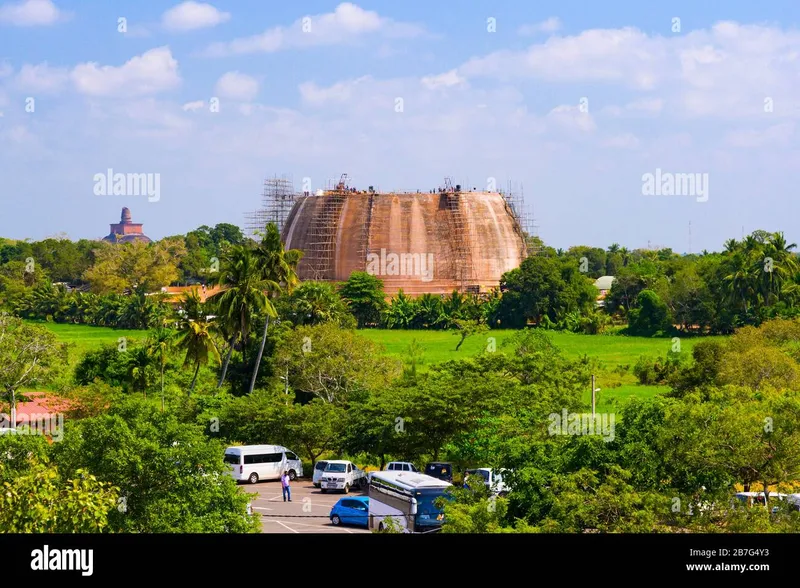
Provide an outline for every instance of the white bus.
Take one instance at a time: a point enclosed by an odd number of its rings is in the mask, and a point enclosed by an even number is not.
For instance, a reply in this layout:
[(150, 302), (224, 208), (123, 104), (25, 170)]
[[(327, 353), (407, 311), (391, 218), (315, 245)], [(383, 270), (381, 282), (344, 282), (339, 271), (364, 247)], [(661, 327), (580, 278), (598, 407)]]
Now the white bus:
[(369, 507), (368, 528), (382, 531), (385, 527), (385, 521), (389, 518), (405, 532), (414, 533), (432, 532), (440, 530), (443, 522), (443, 511), (434, 504), (438, 498), (446, 495), (452, 484), (430, 476), (416, 472), (394, 471), (372, 472), (368, 487)]
[(303, 475), (302, 464), (297, 455), (283, 446), (269, 445), (252, 445), (248, 446), (233, 446), (225, 449), (224, 462), (231, 465), (233, 478), (238, 481), (248, 481), (253, 484), (263, 480), (279, 479), (284, 471), (288, 471), (290, 479), (293, 480)]

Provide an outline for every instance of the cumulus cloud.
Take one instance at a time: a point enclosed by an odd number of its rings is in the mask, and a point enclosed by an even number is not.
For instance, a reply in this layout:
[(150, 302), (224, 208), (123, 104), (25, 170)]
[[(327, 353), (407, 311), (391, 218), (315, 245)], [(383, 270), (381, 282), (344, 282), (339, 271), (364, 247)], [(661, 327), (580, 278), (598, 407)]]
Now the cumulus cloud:
[(236, 71), (232, 71), (224, 74), (217, 82), (215, 86), (215, 91), (218, 96), (240, 101), (250, 101), (258, 94), (259, 88), (259, 82), (254, 78)]
[(518, 30), (518, 34), (526, 36), (541, 33), (554, 33), (562, 28), (562, 22), (556, 17), (551, 17), (544, 21), (538, 23), (522, 25)]
[(182, 108), (184, 112), (195, 112), (204, 108), (205, 106), (205, 101), (199, 100), (200, 101), (195, 101), (184, 104)]
[(220, 42), (210, 45), (204, 52), (206, 56), (215, 57), (256, 53), (270, 53), (292, 48), (300, 48), (354, 43), (364, 36), (379, 34), (384, 37), (414, 37), (424, 33), (424, 28), (410, 23), (404, 23), (380, 16), (377, 12), (365, 10), (352, 3), (342, 3), (337, 6), (334, 12), (305, 17), (296, 21), (289, 27), (273, 27), (257, 35), (235, 39), (229, 42)]
[(166, 11), (162, 16), (162, 26), (169, 31), (182, 32), (213, 27), (230, 20), (230, 13), (220, 11), (211, 4), (186, 1)]
[(150, 50), (139, 56), (134, 57), (121, 66), (101, 66), (93, 62), (78, 65), (71, 71), (71, 78), (77, 90), (84, 94), (95, 96), (137, 96), (156, 93), (177, 87), (181, 81), (178, 69), (178, 62), (173, 57), (169, 47), (164, 46)]
[(59, 91), (69, 80), (69, 71), (64, 68), (52, 68), (45, 62), (35, 66), (27, 64), (22, 67), (14, 80), (15, 86), (22, 91), (36, 93), (47, 93)]
[(21, 2), (11, 3), (0, 5), (0, 23), (6, 23), (15, 26), (23, 27), (44, 26), (48, 26), (69, 18), (70, 14), (62, 11), (50, 0), (25, 0)]
[(432, 89), (437, 88), (444, 88), (464, 85), (466, 82), (465, 78), (460, 76), (455, 69), (454, 69), (442, 74), (423, 77), (420, 82), (427, 87)]

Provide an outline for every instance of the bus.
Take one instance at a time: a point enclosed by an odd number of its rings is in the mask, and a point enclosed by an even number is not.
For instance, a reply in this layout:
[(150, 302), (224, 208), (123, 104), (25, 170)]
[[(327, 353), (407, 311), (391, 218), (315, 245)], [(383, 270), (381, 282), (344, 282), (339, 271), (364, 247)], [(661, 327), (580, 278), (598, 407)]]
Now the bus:
[(372, 472), (368, 487), (369, 507), (368, 525), (370, 529), (384, 530), (386, 519), (390, 519), (406, 533), (422, 533), (440, 531), (443, 521), (443, 512), (434, 503), (439, 497), (448, 497), (448, 490), (453, 487), (451, 483), (417, 472), (395, 471)]

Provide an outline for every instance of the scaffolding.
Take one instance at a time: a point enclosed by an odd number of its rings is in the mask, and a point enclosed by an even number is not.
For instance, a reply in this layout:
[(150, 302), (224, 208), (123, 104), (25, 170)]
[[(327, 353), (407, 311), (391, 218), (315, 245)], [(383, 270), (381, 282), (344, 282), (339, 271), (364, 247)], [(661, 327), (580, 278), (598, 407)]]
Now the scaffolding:
[(317, 200), (315, 214), (310, 227), (310, 240), (305, 259), (311, 280), (326, 281), (335, 280), (336, 238), (340, 221), (342, 209), (347, 198), (352, 191), (347, 184), (347, 174), (342, 174), (339, 182), (334, 189), (325, 191), (321, 194), (313, 197)]
[(450, 232), (450, 242), (453, 254), (452, 265), (454, 277), (459, 284), (461, 292), (467, 292), (475, 289), (473, 282), (475, 278), (470, 245), (472, 241), (469, 237), (471, 228), (462, 211), (462, 194), (460, 185), (453, 186), (450, 178), (446, 176), (444, 188), (439, 191), (444, 193), (448, 215), (448, 220)]
[(276, 177), (264, 179), (261, 208), (246, 215), (246, 230), (248, 235), (255, 238), (265, 231), (267, 224), (274, 223), (281, 232), (297, 197), (294, 188), (292, 179), (285, 176)]

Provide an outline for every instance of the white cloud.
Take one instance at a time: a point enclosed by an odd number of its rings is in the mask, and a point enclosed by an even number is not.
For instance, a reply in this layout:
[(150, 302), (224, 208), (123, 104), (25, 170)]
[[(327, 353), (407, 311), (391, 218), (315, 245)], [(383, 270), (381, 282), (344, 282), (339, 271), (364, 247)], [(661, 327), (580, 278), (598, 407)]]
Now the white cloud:
[(466, 80), (462, 77), (458, 75), (457, 71), (454, 69), (442, 74), (424, 77), (420, 80), (422, 84), (431, 89), (446, 87), (460, 86), (465, 84)]
[(650, 98), (638, 100), (628, 103), (621, 107), (613, 105), (605, 107), (601, 110), (601, 114), (617, 117), (624, 117), (656, 115), (662, 112), (665, 102), (662, 98)]
[(215, 90), (216, 94), (222, 97), (245, 102), (252, 100), (258, 94), (259, 88), (259, 82), (254, 78), (236, 71), (232, 71), (224, 74), (217, 82), (215, 86)]
[(299, 88), (302, 101), (307, 104), (317, 106), (328, 103), (338, 103), (349, 102), (353, 98), (355, 87), (359, 85), (364, 85), (372, 81), (372, 77), (366, 76), (357, 79), (340, 82), (326, 88), (317, 86), (314, 82), (302, 83)]
[(556, 17), (551, 17), (546, 20), (538, 23), (523, 25), (518, 29), (518, 34), (523, 35), (534, 35), (538, 33), (554, 33), (562, 28), (562, 22)]
[(743, 148), (778, 147), (784, 147), (789, 144), (794, 134), (795, 126), (794, 122), (789, 122), (771, 126), (763, 130), (742, 130), (730, 132), (726, 137), (726, 143), (732, 147)]
[(69, 15), (61, 10), (50, 0), (25, 0), (21, 2), (10, 3), (0, 6), (0, 23), (7, 23), (16, 26), (24, 27), (35, 26), (48, 26), (67, 19)]
[(184, 112), (195, 112), (204, 108), (205, 106), (205, 101), (199, 100), (200, 101), (195, 101), (184, 104), (182, 108)]
[(385, 37), (414, 37), (424, 33), (424, 29), (414, 24), (398, 22), (381, 16), (376, 12), (365, 10), (352, 3), (342, 3), (331, 13), (305, 17), (296, 21), (289, 27), (274, 27), (254, 36), (238, 38), (226, 43), (222, 42), (211, 44), (204, 53), (210, 57), (217, 57), (255, 53), (270, 53), (291, 48), (296, 48), (354, 43), (364, 36), (378, 33)]
[(587, 112), (582, 112), (579, 106), (569, 105), (561, 105), (549, 111), (547, 118), (563, 128), (572, 130), (572, 129), (584, 132), (591, 132), (597, 129), (596, 124), (592, 116)]
[(206, 28), (213, 27), (219, 24), (226, 22), (230, 19), (230, 13), (220, 11), (211, 4), (186, 1), (166, 11), (162, 16), (162, 24), (167, 30), (181, 32)]
[(45, 62), (35, 66), (27, 64), (23, 66), (15, 77), (14, 84), (17, 88), (23, 91), (37, 93), (45, 93), (59, 91), (69, 80), (69, 71), (64, 68), (52, 68)]
[(605, 147), (625, 149), (635, 149), (639, 147), (640, 143), (639, 139), (631, 133), (624, 133), (624, 134), (613, 136), (601, 142), (601, 145)]
[(150, 50), (139, 56), (134, 57), (120, 67), (100, 66), (96, 63), (86, 63), (76, 66), (70, 75), (78, 91), (87, 95), (100, 96), (138, 96), (157, 93), (177, 87), (181, 81), (178, 69), (178, 63), (172, 55), (168, 46)]
[(13, 67), (6, 63), (0, 63), (0, 78), (2, 78), (10, 76), (13, 72)]

